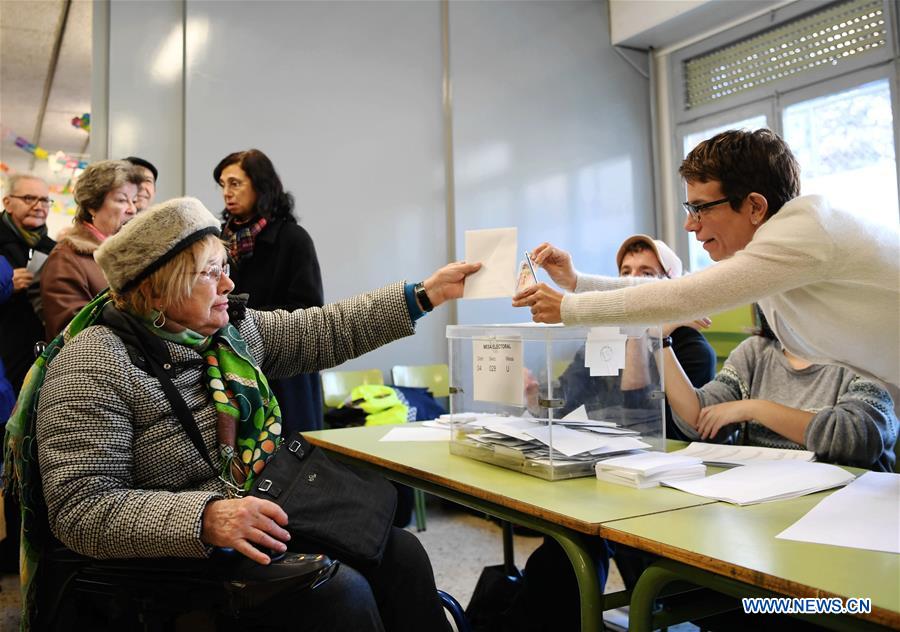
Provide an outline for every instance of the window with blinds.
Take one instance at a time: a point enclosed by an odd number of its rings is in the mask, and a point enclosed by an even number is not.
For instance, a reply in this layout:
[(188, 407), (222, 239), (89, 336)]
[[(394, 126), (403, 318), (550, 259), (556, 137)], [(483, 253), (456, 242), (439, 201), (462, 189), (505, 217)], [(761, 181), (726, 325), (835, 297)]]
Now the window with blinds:
[(867, 55), (887, 45), (886, 18), (882, 0), (849, 0), (801, 17), (720, 49), (684, 61), (685, 109), (722, 101), (740, 93), (789, 78), (795, 78), (824, 66), (838, 66), (847, 61)]

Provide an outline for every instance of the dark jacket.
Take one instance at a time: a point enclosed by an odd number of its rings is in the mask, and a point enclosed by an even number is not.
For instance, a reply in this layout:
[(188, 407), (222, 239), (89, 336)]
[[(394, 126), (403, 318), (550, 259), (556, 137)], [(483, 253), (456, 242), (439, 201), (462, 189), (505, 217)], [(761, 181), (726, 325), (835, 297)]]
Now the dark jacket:
[[(0, 357), (5, 365), (7, 376), (17, 394), (34, 359), (34, 343), (44, 339), (44, 327), (34, 310), (26, 291), (15, 292), (4, 302), (0, 304)], [(29, 260), (30, 248), (15, 231), (4, 223), (0, 222), (0, 256), (4, 257), (13, 269), (26, 267)], [(48, 254), (57, 243), (45, 235), (33, 249)]]
[[(258, 310), (286, 309), (290, 311), (300, 308), (319, 307), (323, 305), (323, 290), (320, 270), (312, 238), (304, 228), (293, 222), (274, 218), (256, 237), (253, 255), (238, 262), (232, 262), (231, 278), (235, 284), (234, 293), (249, 293), (248, 307)], [(318, 374), (303, 374), (280, 380), (269, 380), (282, 412), (285, 437), (295, 430), (320, 429), (323, 424), (323, 411), (321, 386)]]

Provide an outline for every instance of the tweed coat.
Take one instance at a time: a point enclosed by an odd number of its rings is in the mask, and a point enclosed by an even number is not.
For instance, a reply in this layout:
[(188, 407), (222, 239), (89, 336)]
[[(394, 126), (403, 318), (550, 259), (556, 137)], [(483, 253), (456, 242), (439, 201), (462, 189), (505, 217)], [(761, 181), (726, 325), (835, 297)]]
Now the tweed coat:
[[(204, 557), (210, 550), (200, 541), (202, 512), (209, 501), (225, 496), (225, 487), (198, 452), (175, 415), (157, 380), (131, 362), (123, 341), (106, 326), (92, 326), (67, 343), (49, 366), (39, 400), (37, 424), (39, 461), (51, 530), (64, 545), (82, 554), (97, 558), (150, 557)], [(265, 312), (248, 310), (238, 329), (266, 377), (279, 378), (334, 366), (415, 331), (406, 304), (403, 283), (397, 283), (321, 308)], [(201, 356), (188, 347), (166, 342), (174, 367), (174, 383), (194, 415), (213, 463), (220, 464), (216, 446), (215, 410), (202, 374), (205, 365)]]

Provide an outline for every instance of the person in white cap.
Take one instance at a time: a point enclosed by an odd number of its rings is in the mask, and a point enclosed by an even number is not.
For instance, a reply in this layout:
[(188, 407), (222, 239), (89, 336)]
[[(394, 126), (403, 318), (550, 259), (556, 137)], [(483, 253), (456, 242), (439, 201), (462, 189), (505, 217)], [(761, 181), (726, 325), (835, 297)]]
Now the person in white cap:
[[(642, 391), (649, 382), (649, 369), (644, 353), (628, 353), (628, 360), (620, 378), (592, 377), (585, 366), (582, 349), (560, 378), (566, 401), (575, 405), (585, 404), (588, 409), (625, 404), (630, 400), (643, 400)], [(617, 251), (616, 262), (620, 277), (664, 279), (681, 277), (683, 270), (682, 261), (668, 245), (645, 234), (636, 234), (625, 239)], [(709, 326), (709, 320), (704, 318), (684, 324), (678, 323), (668, 324), (663, 327), (663, 346), (670, 346), (691, 383), (697, 388), (712, 380), (716, 372), (716, 353), (698, 330)], [(670, 409), (665, 405), (666, 438), (683, 439), (687, 438), (673, 420)], [(549, 244), (543, 244), (533, 252), (539, 259), (553, 249), (559, 258), (569, 254)], [(636, 340), (630, 339), (626, 353)]]

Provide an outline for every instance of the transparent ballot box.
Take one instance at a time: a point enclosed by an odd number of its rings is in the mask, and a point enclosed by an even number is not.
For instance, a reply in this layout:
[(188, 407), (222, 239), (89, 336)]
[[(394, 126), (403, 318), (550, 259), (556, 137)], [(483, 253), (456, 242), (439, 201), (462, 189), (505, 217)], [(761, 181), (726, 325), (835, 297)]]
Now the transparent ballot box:
[(526, 323), (505, 325), (453, 325), (446, 327), (449, 347), (451, 452), (550, 480), (592, 476), (596, 461), (640, 449), (664, 449), (665, 438), (664, 405), (661, 370), (654, 358), (653, 350), (661, 345), (660, 327), (572, 327)]

